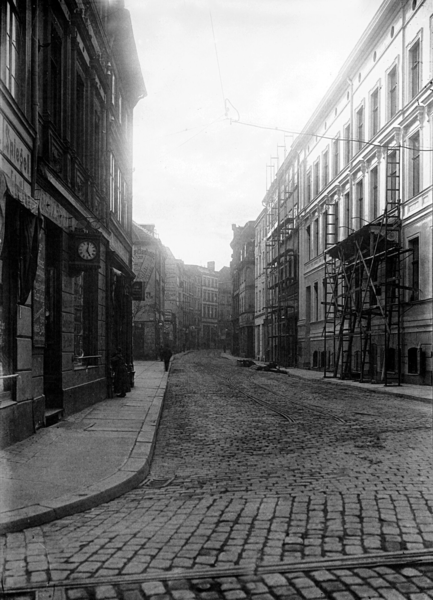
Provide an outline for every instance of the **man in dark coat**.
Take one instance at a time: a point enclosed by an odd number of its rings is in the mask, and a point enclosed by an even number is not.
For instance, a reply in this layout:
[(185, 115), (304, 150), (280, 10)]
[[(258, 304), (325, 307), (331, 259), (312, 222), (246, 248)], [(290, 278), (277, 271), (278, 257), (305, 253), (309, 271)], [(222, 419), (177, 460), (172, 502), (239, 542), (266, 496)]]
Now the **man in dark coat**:
[(168, 371), (170, 360), (172, 356), (172, 352), (170, 348), (166, 345), (161, 353), (161, 359), (164, 361), (165, 371)]
[(114, 392), (120, 397), (125, 397), (126, 393), (130, 391), (129, 374), (128, 369), (120, 348), (118, 348), (116, 352), (113, 356), (111, 362), (111, 366), (113, 374)]

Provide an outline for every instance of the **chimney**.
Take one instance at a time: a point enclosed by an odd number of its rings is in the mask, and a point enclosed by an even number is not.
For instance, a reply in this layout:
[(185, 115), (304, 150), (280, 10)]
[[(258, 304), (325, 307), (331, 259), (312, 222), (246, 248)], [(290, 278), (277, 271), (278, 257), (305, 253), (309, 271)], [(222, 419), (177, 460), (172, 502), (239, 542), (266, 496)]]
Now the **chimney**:
[(208, 262), (207, 265), (208, 270), (213, 271), (215, 271), (215, 261), (210, 261), (212, 262)]

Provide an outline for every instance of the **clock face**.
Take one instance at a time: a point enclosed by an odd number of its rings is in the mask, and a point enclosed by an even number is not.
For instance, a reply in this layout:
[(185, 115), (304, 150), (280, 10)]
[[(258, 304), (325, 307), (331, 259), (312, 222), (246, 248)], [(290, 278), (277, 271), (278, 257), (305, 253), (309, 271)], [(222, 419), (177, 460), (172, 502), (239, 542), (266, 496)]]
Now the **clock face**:
[(95, 258), (97, 254), (97, 249), (94, 243), (90, 241), (82, 241), (78, 247), (78, 255), (84, 260), (91, 260)]

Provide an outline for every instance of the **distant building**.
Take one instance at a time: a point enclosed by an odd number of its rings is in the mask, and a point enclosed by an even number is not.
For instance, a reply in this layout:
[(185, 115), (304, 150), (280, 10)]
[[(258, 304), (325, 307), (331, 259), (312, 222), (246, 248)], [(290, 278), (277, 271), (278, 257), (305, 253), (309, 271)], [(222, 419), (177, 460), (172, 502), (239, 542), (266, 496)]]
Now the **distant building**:
[(218, 275), (215, 271), (215, 262), (208, 262), (207, 267), (198, 267), (198, 271), (200, 275), (201, 299), (201, 337), (200, 348), (217, 348), (219, 344), (218, 335)]
[(157, 235), (153, 225), (139, 225), (133, 222), (133, 269), (136, 276), (133, 286), (132, 318), (133, 326), (133, 353), (134, 359), (143, 360), (158, 360), (161, 346), (170, 342), (170, 336), (171, 312), (170, 319), (166, 319), (165, 308), (165, 282), (166, 274), (165, 270), (166, 250)]
[(267, 290), (266, 287), (266, 242), (267, 230), (266, 226), (267, 218), (267, 212), (264, 208), (256, 220), (255, 227), (255, 317), (254, 321), (255, 329), (255, 360), (265, 361), (268, 357), (266, 354), (267, 344), (267, 326), (265, 321), (267, 304), (266, 299)]
[(232, 258), (230, 266), (233, 284), (232, 299), (233, 345), (232, 352), (236, 355), (251, 358), (255, 358), (254, 345), (255, 280), (255, 269), (254, 248), (255, 242), (254, 221), (248, 221), (244, 227), (232, 225), (233, 239), (231, 243), (232, 253)]
[(218, 346), (224, 350), (224, 351), (231, 350), (232, 344), (232, 279), (230, 269), (229, 267), (223, 267), (218, 273)]
[(181, 350), (183, 345), (181, 332), (182, 324), (181, 297), (180, 298), (181, 284), (181, 269), (182, 261), (176, 259), (169, 248), (165, 246), (165, 253), (166, 257), (165, 264), (165, 287), (164, 310), (164, 326), (166, 333), (166, 340), (173, 352), (177, 352)]
[(201, 275), (197, 266), (193, 265), (186, 265), (181, 262), (180, 269), (180, 315), (179, 328), (180, 350), (185, 351), (199, 349), (202, 336), (201, 325), (202, 321), (201, 308)]

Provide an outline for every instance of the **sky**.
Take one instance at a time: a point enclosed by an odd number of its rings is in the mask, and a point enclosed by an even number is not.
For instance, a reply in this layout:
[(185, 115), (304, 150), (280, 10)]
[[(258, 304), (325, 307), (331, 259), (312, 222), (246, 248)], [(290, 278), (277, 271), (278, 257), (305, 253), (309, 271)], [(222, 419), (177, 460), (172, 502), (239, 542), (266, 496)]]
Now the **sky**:
[(240, 226), (259, 217), (266, 191), (293, 138), (275, 130), (301, 131), (383, 1), (381, 0), (125, 0), (125, 5), (131, 14), (138, 54), (148, 95), (138, 103), (134, 111), (134, 133), (133, 220), (142, 224), (154, 224), (162, 243), (187, 264), (205, 265), (214, 260), (217, 271), (231, 263), (232, 224)]

